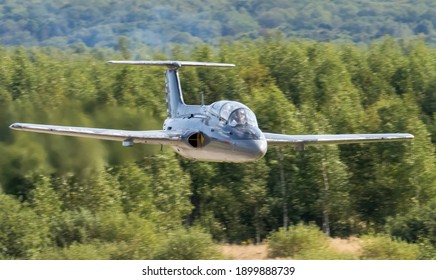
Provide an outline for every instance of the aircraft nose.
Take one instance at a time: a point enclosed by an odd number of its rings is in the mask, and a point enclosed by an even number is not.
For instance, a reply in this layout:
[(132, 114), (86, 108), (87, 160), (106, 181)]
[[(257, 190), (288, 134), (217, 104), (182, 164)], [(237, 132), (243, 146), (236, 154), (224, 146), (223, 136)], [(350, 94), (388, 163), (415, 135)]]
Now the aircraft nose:
[(236, 142), (239, 142), (235, 145), (234, 149), (234, 153), (235, 152), (246, 158), (248, 160), (256, 160), (262, 158), (265, 154), (267, 150), (267, 141), (264, 139), (261, 139), (257, 140), (240, 140)]
[(255, 146), (254, 150), (258, 157), (258, 159), (262, 158), (266, 153), (267, 149), (267, 141), (263, 139), (261, 140), (255, 140), (254, 146)]
[(232, 131), (231, 135), (233, 147), (233, 155), (238, 158), (238, 161), (244, 162), (245, 161), (253, 161), (262, 158), (265, 154), (267, 150), (267, 142), (262, 132), (256, 127), (248, 126), (246, 127), (235, 127)]

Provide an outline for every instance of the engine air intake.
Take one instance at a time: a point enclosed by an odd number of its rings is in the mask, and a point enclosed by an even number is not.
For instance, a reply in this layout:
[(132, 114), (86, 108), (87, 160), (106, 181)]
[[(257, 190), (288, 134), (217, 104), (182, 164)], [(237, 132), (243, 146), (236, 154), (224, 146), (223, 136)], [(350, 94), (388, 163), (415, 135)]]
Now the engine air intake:
[(192, 147), (196, 148), (200, 148), (205, 146), (205, 137), (201, 132), (197, 132), (188, 137), (188, 142)]

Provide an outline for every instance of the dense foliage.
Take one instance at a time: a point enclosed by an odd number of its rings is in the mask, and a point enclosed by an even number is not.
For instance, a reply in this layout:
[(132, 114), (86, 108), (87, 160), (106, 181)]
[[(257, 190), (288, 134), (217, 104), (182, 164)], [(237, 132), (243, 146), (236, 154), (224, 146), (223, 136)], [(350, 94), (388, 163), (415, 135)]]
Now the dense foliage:
[(170, 0), (158, 2), (149, 0), (126, 0), (122, 1), (102, 0), (4, 0), (0, 2), (0, 43), (8, 45), (22, 45), (33, 46), (37, 45), (62, 47), (66, 45), (107, 46), (116, 47), (119, 35), (128, 37), (135, 50), (142, 46), (167, 46), (172, 43), (189, 45), (199, 43), (218, 44), (222, 39), (259, 38), (274, 30), (282, 32), (290, 37), (298, 36), (323, 41), (342, 41), (367, 42), (388, 35), (399, 38), (409, 38), (413, 36), (423, 36), (429, 42), (435, 43), (436, 5), (433, 0), (407, 0), (399, 2), (392, 0), (379, 1), (365, 0), (354, 1), (342, 0), (305, 0), (273, 0), (269, 1), (257, 0), (192, 0), (188, 1)]
[[(300, 154), (291, 148), (271, 149), (263, 160), (249, 164), (207, 163), (187, 160), (176, 156), (170, 149), (144, 145), (123, 149), (119, 143), (11, 131), (7, 126), (14, 121), (128, 129), (159, 129), (165, 116), (163, 69), (107, 65), (103, 61), (130, 56), (120, 40), (121, 53), (104, 49), (0, 48), (0, 186), (0, 258), (93, 258), (97, 259), (208, 258), (220, 258), (210, 239), (227, 242), (262, 241), (272, 232), (303, 222), (313, 222), (330, 235), (344, 237), (375, 232), (389, 234), (400, 240), (421, 244), (423, 258), (434, 258), (436, 174), (435, 156), (436, 66), (436, 50), (421, 40), (400, 42), (390, 38), (362, 47), (350, 44), (317, 43), (272, 36), (267, 39), (223, 44), (215, 52), (208, 45), (197, 45), (192, 51), (184, 52), (182, 48), (174, 48), (170, 57), (159, 53), (149, 54), (152, 58), (234, 62), (241, 66), (234, 69), (182, 68), (180, 72), (187, 103), (199, 103), (200, 93), (204, 92), (207, 104), (220, 99), (234, 99), (246, 103), (257, 115), (262, 130), (283, 133), (347, 133), (408, 132), (415, 135), (415, 141), (408, 142), (312, 147)], [(203, 250), (187, 250), (183, 247), (196, 240)]]

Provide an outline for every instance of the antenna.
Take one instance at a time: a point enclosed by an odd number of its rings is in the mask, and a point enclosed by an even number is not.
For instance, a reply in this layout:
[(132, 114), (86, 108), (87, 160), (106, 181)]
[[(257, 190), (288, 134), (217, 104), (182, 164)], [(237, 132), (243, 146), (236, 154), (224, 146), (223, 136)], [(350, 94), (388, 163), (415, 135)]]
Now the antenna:
[(201, 105), (204, 106), (205, 105), (204, 100), (204, 93), (202, 90), (200, 94), (201, 94)]

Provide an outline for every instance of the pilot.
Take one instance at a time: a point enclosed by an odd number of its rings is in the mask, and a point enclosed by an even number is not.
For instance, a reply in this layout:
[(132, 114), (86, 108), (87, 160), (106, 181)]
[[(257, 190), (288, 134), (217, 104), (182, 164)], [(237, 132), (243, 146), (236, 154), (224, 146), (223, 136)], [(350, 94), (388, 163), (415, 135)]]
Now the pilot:
[(230, 123), (231, 126), (242, 125), (246, 124), (247, 123), (247, 119), (245, 110), (241, 109), (237, 109), (232, 115), (232, 119)]

